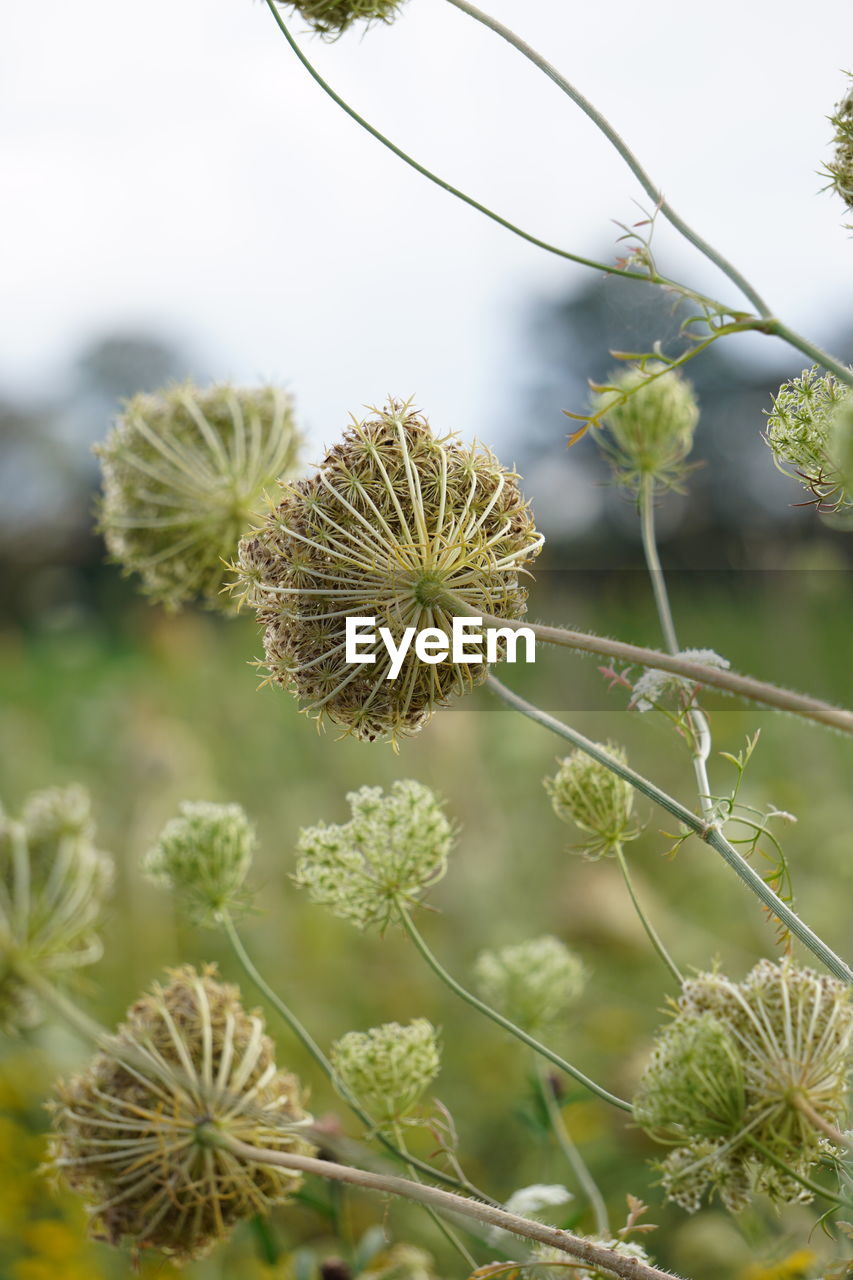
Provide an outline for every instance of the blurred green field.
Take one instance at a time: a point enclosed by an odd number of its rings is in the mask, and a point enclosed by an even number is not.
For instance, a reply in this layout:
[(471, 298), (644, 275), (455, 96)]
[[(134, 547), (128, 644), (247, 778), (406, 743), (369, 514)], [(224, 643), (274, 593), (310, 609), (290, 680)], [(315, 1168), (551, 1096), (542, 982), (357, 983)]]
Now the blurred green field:
[[(455, 1116), (467, 1173), (501, 1200), (527, 1182), (573, 1182), (538, 1120), (523, 1050), (439, 987), (402, 936), (366, 937), (308, 903), (291, 883), (296, 835), (304, 824), (346, 821), (345, 792), (358, 786), (414, 777), (439, 791), (462, 832), (447, 878), (431, 895), (437, 912), (420, 912), (421, 926), (448, 967), (464, 981), (479, 950), (553, 931), (581, 954), (591, 973), (587, 992), (558, 1048), (607, 1086), (625, 1095), (633, 1086), (672, 984), (641, 932), (613, 863), (585, 861), (568, 849), (575, 835), (554, 818), (541, 783), (561, 751), (560, 741), (477, 692), (394, 752), (320, 734), (282, 690), (257, 687), (258, 637), (247, 618), (228, 623), (199, 612), (168, 616), (133, 599), (118, 627), (74, 611), (47, 618), (31, 629), (0, 632), (0, 797), (13, 814), (30, 790), (77, 780), (92, 790), (102, 846), (115, 854), (119, 870), (104, 959), (81, 980), (79, 996), (102, 1021), (116, 1022), (140, 989), (179, 960), (216, 960), (227, 977), (242, 978), (220, 936), (192, 928), (139, 872), (139, 859), (182, 798), (238, 801), (258, 824), (262, 851), (254, 875), (260, 907), (243, 928), (257, 963), (325, 1047), (346, 1030), (425, 1015), (441, 1026), (445, 1063), (435, 1091)], [(717, 750), (737, 751), (758, 728), (762, 737), (746, 777), (744, 799), (795, 813), (799, 822), (779, 828), (792, 868), (798, 909), (838, 949), (849, 941), (852, 745), (827, 731), (710, 694), (707, 700)], [(130, 1274), (129, 1258), (84, 1240), (83, 1214), (66, 1196), (55, 1198), (35, 1171), (42, 1154), (43, 1097), (56, 1070), (72, 1071), (85, 1052), (67, 1030), (49, 1025), (0, 1049), (0, 1275), (3, 1280), (105, 1280)], [(683, 574), (674, 593), (683, 644), (715, 648), (742, 670), (843, 702), (853, 699), (850, 647), (853, 607), (844, 574), (801, 574), (796, 584), (707, 583)], [(650, 1202), (649, 1219), (661, 1227), (647, 1242), (657, 1259), (700, 1280), (782, 1280), (819, 1274), (801, 1250), (817, 1214), (799, 1208), (780, 1218), (759, 1204), (737, 1222), (715, 1208), (693, 1218), (661, 1205), (647, 1161), (653, 1146), (616, 1113), (568, 1088), (564, 1116), (607, 1197), (615, 1227), (622, 1224), (626, 1190)], [(643, 836), (630, 850), (637, 888), (681, 966), (707, 967), (717, 956), (736, 978), (774, 946), (774, 932), (757, 905), (711, 851), (692, 839), (670, 860), (673, 822), (642, 803)], [(311, 1259), (349, 1251), (371, 1223), (434, 1252), (442, 1275), (460, 1275), (459, 1265), (426, 1217), (414, 1209), (349, 1195), (342, 1199), (312, 1187), (327, 1212), (296, 1205), (277, 1214), (273, 1225), (282, 1259), (264, 1265), (249, 1227), (189, 1272), (200, 1280), (311, 1275)], [(508, 681), (594, 738), (622, 741), (634, 766), (695, 806), (689, 756), (661, 718), (625, 713), (625, 691), (609, 690), (594, 660), (541, 650), (536, 669), (505, 672)], [(637, 574), (626, 581), (610, 576), (594, 594), (563, 588), (533, 598), (533, 615), (655, 645), (656, 627), (645, 584)], [(341, 1110), (337, 1098), (286, 1029), (269, 1016), (282, 1060), (310, 1084), (315, 1115)], [(711, 780), (721, 793), (735, 781), (730, 765), (715, 758)], [(580, 1194), (563, 1222), (593, 1230)], [(148, 1261), (143, 1275), (168, 1277), (170, 1265)], [(817, 1231), (806, 1247), (819, 1259), (828, 1247)]]

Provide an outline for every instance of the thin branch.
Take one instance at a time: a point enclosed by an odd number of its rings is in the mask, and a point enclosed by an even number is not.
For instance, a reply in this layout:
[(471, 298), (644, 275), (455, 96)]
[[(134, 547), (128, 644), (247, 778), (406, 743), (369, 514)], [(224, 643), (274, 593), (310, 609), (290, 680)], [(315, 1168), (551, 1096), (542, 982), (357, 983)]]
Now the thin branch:
[(610, 1227), (605, 1203), (599, 1188), (572, 1138), (558, 1102), (550, 1079), (539, 1056), (533, 1059), (537, 1085), (556, 1141), (588, 1200), (593, 1212), (598, 1234), (605, 1237), (610, 1235)]

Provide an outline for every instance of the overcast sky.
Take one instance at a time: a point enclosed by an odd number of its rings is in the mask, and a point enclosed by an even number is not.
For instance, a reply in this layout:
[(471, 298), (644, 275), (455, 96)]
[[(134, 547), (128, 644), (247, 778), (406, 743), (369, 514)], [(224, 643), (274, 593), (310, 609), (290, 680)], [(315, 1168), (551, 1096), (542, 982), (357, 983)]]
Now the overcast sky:
[[(584, 283), (584, 272), (525, 244), (410, 172), (331, 104), (296, 62), (263, 3), (254, 0), (42, 0), (41, 4), (6, 3), (0, 17), (0, 246), (3, 310), (0, 388), (25, 393), (53, 384), (82, 343), (115, 330), (151, 328), (196, 352), (214, 377), (285, 380), (318, 441), (335, 437), (350, 411), (386, 395), (415, 395), (437, 425), (489, 436), (490, 423), (505, 424), (524, 379), (525, 310), (534, 298), (558, 295)], [(818, 169), (829, 158), (827, 115), (846, 88), (841, 68), (853, 64), (853, 5), (844, 0), (738, 0), (581, 3), (569, 0), (483, 0), (579, 85), (623, 133), (679, 212), (744, 270), (790, 324), (826, 339), (853, 303), (853, 246), (838, 198), (820, 192)], [(306, 37), (304, 46), (338, 91), (411, 154), (534, 233), (582, 253), (615, 254), (615, 220), (634, 221), (641, 193), (626, 167), (574, 105), (506, 44), (442, 0), (408, 0), (394, 25), (351, 33), (332, 46)], [(661, 226), (655, 239), (661, 267), (735, 302), (735, 289)], [(775, 340), (751, 338), (752, 350), (783, 355)], [(804, 362), (791, 352), (792, 374)]]

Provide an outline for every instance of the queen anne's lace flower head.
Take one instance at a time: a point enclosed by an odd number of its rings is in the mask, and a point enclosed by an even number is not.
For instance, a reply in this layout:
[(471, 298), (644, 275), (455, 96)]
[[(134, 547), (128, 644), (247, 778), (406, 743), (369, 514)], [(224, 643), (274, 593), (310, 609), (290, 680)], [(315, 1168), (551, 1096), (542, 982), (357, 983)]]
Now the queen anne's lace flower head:
[(644, 369), (632, 368), (619, 371), (608, 386), (597, 392), (593, 402), (593, 412), (604, 428), (597, 438), (612, 467), (616, 482), (637, 491), (647, 476), (665, 488), (678, 488), (685, 473), (685, 462), (692, 448), (694, 433), (699, 417), (699, 408), (691, 384), (676, 370), (665, 371), (665, 365), (650, 363)]
[(98, 931), (113, 878), (112, 860), (96, 848), (88, 794), (82, 787), (72, 786), (37, 792), (28, 799), (17, 822), (0, 810), (0, 1027), (12, 1030), (30, 1025), (39, 1018), (38, 1000), (27, 982), (28, 973), (49, 979), (98, 961), (103, 951)]
[(831, 120), (834, 127), (834, 151), (833, 158), (827, 168), (831, 186), (844, 202), (848, 210), (853, 214), (853, 83), (851, 87), (837, 106)]
[(355, 23), (363, 22), (369, 25), (376, 22), (390, 23), (394, 20), (404, 0), (276, 0), (295, 10), (315, 32), (332, 39), (340, 35)]
[(281, 476), (294, 473), (301, 443), (289, 394), (276, 387), (245, 389), (222, 385), (200, 388), (188, 383), (149, 394), (139, 394), (127, 402), (105, 442), (97, 447), (104, 479), (99, 522), (111, 557), (128, 573), (139, 573), (144, 592), (172, 609), (196, 598), (220, 609), (228, 606), (222, 591), (240, 539), (265, 509), (265, 493)]
[(837, 979), (799, 968), (787, 960), (777, 963), (762, 960), (740, 984), (715, 972), (685, 981), (673, 1020), (661, 1033), (634, 1099), (634, 1117), (653, 1137), (673, 1147), (660, 1169), (668, 1196), (691, 1212), (699, 1207), (705, 1195), (715, 1191), (733, 1212), (743, 1207), (756, 1190), (781, 1203), (811, 1199), (811, 1194), (797, 1178), (808, 1178), (819, 1160), (840, 1155), (824, 1134), (843, 1125), (853, 1019), (848, 987)]
[(396, 781), (385, 794), (379, 787), (365, 787), (347, 796), (353, 817), (344, 825), (319, 825), (300, 832), (295, 882), (307, 890), (311, 899), (362, 929), (377, 926), (382, 930), (398, 916), (398, 902), (408, 907), (418, 902), (429, 887), (443, 877), (455, 837), (454, 828), (444, 813), (442, 804), (430, 789), (416, 781)]
[(383, 1131), (393, 1131), (394, 1126), (406, 1120), (439, 1073), (440, 1055), (437, 1031), (427, 1019), (419, 1018), (406, 1025), (393, 1022), (362, 1032), (350, 1031), (333, 1045), (331, 1059), (336, 1086), (345, 1098), (355, 1098)]
[[(545, 779), (544, 785), (551, 798), (553, 808), (558, 817), (589, 834), (590, 839), (579, 846), (588, 857), (595, 858), (615, 852), (617, 847), (635, 838), (640, 830), (631, 822), (635, 792), (633, 786), (610, 769), (581, 750), (576, 750), (560, 761), (555, 777)], [(597, 744), (623, 766), (628, 763), (623, 749), (613, 743)]]
[[(835, 510), (853, 505), (853, 492), (846, 474), (842, 475), (835, 450), (843, 448), (843, 424), (853, 413), (853, 392), (831, 374), (820, 375), (816, 365), (781, 387), (773, 401), (773, 408), (769, 413), (765, 437), (777, 466), (786, 474), (796, 477), (810, 493), (820, 510)], [(836, 442), (835, 431), (842, 433)]]
[(193, 918), (201, 924), (213, 924), (227, 911), (240, 907), (244, 881), (250, 867), (256, 843), (254, 828), (240, 805), (222, 805), (205, 802), (182, 802), (179, 816), (168, 822), (144, 860), (144, 868), (154, 882), (174, 890), (188, 907)]
[(556, 937), (548, 935), (531, 940), (481, 953), (474, 965), (475, 982), (482, 999), (527, 1031), (539, 1034), (559, 1027), (571, 1006), (582, 993), (586, 978), (584, 967), (580, 959)]
[(221, 1134), (256, 1147), (308, 1155), (314, 1150), (299, 1132), (307, 1122), (296, 1078), (277, 1069), (261, 1016), (243, 1010), (237, 988), (218, 982), (214, 970), (185, 967), (173, 972), (168, 986), (156, 986), (130, 1009), (125, 1022), (103, 1046), (84, 1072), (58, 1088), (50, 1163), (88, 1203), (93, 1234), (112, 1243), (159, 1250), (181, 1263), (202, 1256), (239, 1221), (268, 1211), (298, 1188), (300, 1176), (287, 1169), (242, 1160), (209, 1138)]
[(363, 740), (390, 739), (417, 731), (441, 705), (486, 679), (488, 664), (454, 662), (451, 656), (426, 664), (411, 647), (396, 678), (389, 678), (391, 660), (384, 645), (366, 643), (362, 652), (376, 660), (362, 663), (346, 661), (346, 618), (375, 618), (376, 627), (386, 627), (398, 645), (405, 629), (435, 627), (449, 634), (454, 612), (473, 618), (491, 614), (516, 621), (525, 613), (526, 595), (519, 575), (542, 545), (516, 479), (484, 446), (463, 444), (455, 435), (435, 436), (425, 418), (406, 404), (391, 402), (367, 421), (354, 421), (329, 451), (315, 476), (285, 487), (281, 502), (258, 532), (242, 541), (238, 568), (244, 597), (264, 629), (265, 662), (271, 680), (294, 691), (305, 711), (322, 721), (325, 717)]

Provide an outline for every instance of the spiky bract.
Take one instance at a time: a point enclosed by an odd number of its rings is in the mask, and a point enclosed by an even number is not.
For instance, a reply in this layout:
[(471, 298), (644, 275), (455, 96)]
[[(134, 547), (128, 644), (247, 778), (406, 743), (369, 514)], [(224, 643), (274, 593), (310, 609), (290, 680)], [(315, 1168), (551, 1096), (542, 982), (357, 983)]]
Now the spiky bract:
[(307, 890), (311, 899), (362, 930), (376, 925), (382, 930), (399, 915), (398, 903), (409, 906), (418, 902), (429, 887), (443, 877), (455, 837), (454, 828), (445, 815), (440, 801), (429, 788), (413, 780), (395, 782), (385, 794), (379, 787), (365, 787), (347, 796), (353, 818), (344, 825), (320, 825), (300, 831), (295, 882)]
[(394, 20), (404, 0), (276, 0), (297, 11), (315, 32), (329, 38), (335, 39), (355, 23), (362, 22), (369, 24), (376, 22), (390, 23)]
[(834, 147), (833, 159), (827, 167), (827, 174), (830, 179), (830, 185), (841, 198), (849, 211), (853, 214), (853, 86), (839, 103), (830, 119), (834, 129), (833, 143)]
[(483, 999), (528, 1032), (542, 1033), (557, 1028), (565, 1019), (568, 1010), (582, 993), (586, 979), (584, 967), (580, 959), (556, 937), (548, 935), (483, 953), (475, 961), (474, 974), (478, 990)]
[(816, 365), (784, 384), (773, 399), (773, 409), (769, 412), (765, 437), (779, 470), (798, 479), (811, 494), (819, 510), (834, 510), (853, 505), (853, 491), (841, 476), (834, 452), (833, 440), (835, 424), (839, 417), (853, 405), (853, 392), (831, 374), (820, 375)]
[(674, 1148), (660, 1168), (667, 1195), (692, 1213), (699, 1207), (705, 1195), (715, 1191), (733, 1212), (744, 1207), (753, 1191), (762, 1191), (780, 1203), (811, 1199), (811, 1193), (796, 1177), (808, 1178), (819, 1160), (839, 1154), (825, 1134), (843, 1123), (853, 1017), (848, 988), (839, 980), (784, 962), (761, 961), (740, 984), (716, 972), (685, 981), (673, 1020), (661, 1033), (634, 1099), (634, 1117), (654, 1137)]
[[(631, 821), (634, 799), (634, 787), (616, 773), (581, 750), (576, 750), (560, 761), (556, 776), (543, 780), (555, 813), (564, 821), (575, 825), (592, 837), (579, 847), (591, 859), (615, 852), (617, 847), (636, 837), (640, 833)], [(620, 764), (627, 765), (627, 756), (623, 749), (611, 742), (597, 744)]]
[(393, 1022), (362, 1032), (349, 1032), (333, 1045), (331, 1059), (336, 1086), (344, 1097), (355, 1098), (383, 1131), (390, 1131), (408, 1117), (441, 1069), (437, 1031), (427, 1019), (419, 1018), (406, 1025)]
[[(435, 436), (424, 417), (406, 404), (392, 402), (366, 421), (353, 421), (313, 477), (285, 487), (283, 499), (261, 530), (241, 543), (239, 569), (247, 602), (255, 609), (264, 631), (266, 665), (272, 680), (293, 690), (309, 714), (330, 720), (362, 739), (395, 738), (418, 731), (438, 707), (486, 679), (487, 663), (422, 662), (411, 648), (396, 679), (388, 679), (391, 661), (383, 644), (363, 646), (375, 663), (347, 663), (345, 653), (346, 617), (375, 617), (377, 627), (386, 626), (398, 644), (405, 627), (450, 629), (453, 611), (472, 617), (491, 613), (515, 620), (525, 613), (526, 593), (519, 581), (520, 570), (538, 553), (542, 543), (513, 473), (505, 469), (485, 446), (463, 444), (455, 435)], [(462, 602), (458, 607), (447, 603), (447, 591)]]
[(100, 456), (103, 478), (99, 525), (111, 557), (127, 572), (139, 573), (145, 593), (173, 609), (195, 598), (220, 609), (232, 607), (222, 592), (241, 537), (248, 532), (265, 507), (264, 494), (282, 475), (294, 473), (301, 442), (290, 396), (277, 386), (243, 389), (224, 384), (203, 388), (187, 383), (149, 394), (139, 394), (127, 402), (107, 439), (94, 450)]
[(173, 972), (167, 987), (156, 985), (129, 1010), (127, 1019), (82, 1073), (58, 1088), (50, 1163), (89, 1204), (93, 1234), (114, 1244), (126, 1241), (135, 1247), (157, 1249), (181, 1262), (202, 1256), (240, 1220), (267, 1211), (299, 1186), (300, 1176), (285, 1169), (241, 1160), (215, 1142), (221, 1134), (261, 1148), (309, 1154), (313, 1147), (299, 1134), (306, 1121), (296, 1077), (278, 1070), (260, 1014), (243, 1011), (237, 988), (219, 982), (212, 967), (199, 972), (188, 966)]
[(39, 1018), (38, 1000), (27, 980), (28, 975), (48, 979), (96, 962), (103, 952), (98, 932), (113, 877), (112, 859), (95, 847), (89, 797), (83, 787), (73, 786), (37, 792), (28, 798), (19, 821), (14, 821), (0, 809), (0, 1026), (10, 1031), (30, 1025)]
[(666, 365), (650, 363), (643, 368), (622, 369), (615, 374), (610, 384), (599, 391), (593, 402), (593, 413), (605, 428), (597, 437), (612, 467), (615, 480), (631, 490), (638, 490), (647, 476), (664, 488), (678, 488), (685, 473), (685, 461), (691, 451), (694, 433), (699, 417), (699, 407), (691, 385), (677, 370), (666, 370)]
[(198, 923), (214, 925), (223, 913), (241, 907), (243, 884), (251, 864), (256, 842), (254, 827), (239, 804), (222, 805), (205, 802), (182, 802), (179, 815), (168, 822), (144, 860), (144, 868), (154, 882), (174, 890)]

